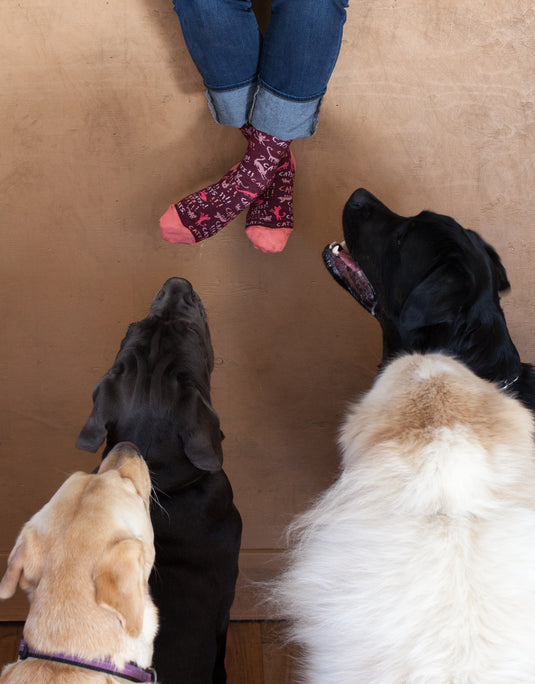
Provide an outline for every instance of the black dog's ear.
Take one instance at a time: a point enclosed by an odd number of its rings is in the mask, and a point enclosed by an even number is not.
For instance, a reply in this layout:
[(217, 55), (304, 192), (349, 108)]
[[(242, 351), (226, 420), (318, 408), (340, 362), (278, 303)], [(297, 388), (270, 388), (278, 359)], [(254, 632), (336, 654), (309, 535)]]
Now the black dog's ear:
[(86, 423), (82, 429), (76, 441), (76, 446), (78, 449), (95, 453), (104, 441), (107, 435), (106, 420), (105, 404), (107, 404), (105, 387), (100, 382), (93, 393), (93, 400), (94, 404), (93, 409)]
[(189, 388), (186, 392), (180, 403), (179, 413), (177, 417), (179, 422), (179, 434), (184, 446), (186, 456), (194, 466), (203, 471), (215, 472), (221, 470), (223, 458), (221, 443), (221, 430), (218, 416), (208, 402), (196, 388)]
[(510, 285), (505, 268), (496, 250), (477, 233), (471, 230), (466, 231), (474, 242), (484, 249), (490, 259), (492, 272), (499, 292), (501, 292), (510, 289)]
[(464, 301), (468, 301), (471, 286), (465, 272), (449, 263), (440, 266), (433, 271), (422, 281), (415, 288), (405, 300), (400, 315), (400, 326), (410, 331), (429, 326), (453, 322), (457, 316)]

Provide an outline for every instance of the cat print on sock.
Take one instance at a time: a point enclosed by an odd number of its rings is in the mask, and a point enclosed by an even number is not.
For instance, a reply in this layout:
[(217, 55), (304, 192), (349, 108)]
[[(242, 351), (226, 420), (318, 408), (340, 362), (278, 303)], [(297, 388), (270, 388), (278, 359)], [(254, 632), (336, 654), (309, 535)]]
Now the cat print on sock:
[(255, 247), (267, 252), (277, 252), (283, 249), (293, 226), (293, 180), (295, 172), (295, 165), (289, 148), (291, 141), (283, 141), (257, 130), (248, 123), (240, 129), (248, 141), (247, 150), (241, 162), (235, 166), (217, 182), (171, 205), (160, 220), (161, 236), (169, 242), (177, 243), (194, 244), (216, 234), (243, 211), (249, 208), (245, 231)]

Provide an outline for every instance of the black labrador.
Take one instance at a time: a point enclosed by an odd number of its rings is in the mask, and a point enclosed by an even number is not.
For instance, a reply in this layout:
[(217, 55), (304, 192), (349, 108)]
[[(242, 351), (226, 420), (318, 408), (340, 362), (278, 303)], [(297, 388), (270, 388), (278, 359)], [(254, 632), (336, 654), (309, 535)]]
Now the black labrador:
[(396, 214), (365, 189), (357, 189), (345, 205), (343, 215), (344, 244), (332, 243), (323, 250), (323, 261), (335, 280), (379, 321), (383, 335), (383, 364), (401, 352), (447, 351), (465, 363), (478, 375), (495, 383), (514, 394), (530, 409), (535, 410), (535, 374), (532, 365), (520, 362), (519, 354), (510, 337), (500, 302), (500, 294), (510, 287), (505, 269), (496, 251), (475, 232), (462, 227), (450, 217), (427, 211), (410, 218)]
[(186, 279), (170, 278), (156, 295), (146, 318), (130, 325), (113, 365), (93, 392), (94, 409), (75, 443), (79, 449), (95, 452), (106, 439), (103, 457), (121, 440), (135, 443), (148, 464), (157, 501), (152, 502), (151, 514), (155, 535), (156, 561), (150, 583), (152, 596), (159, 610), (160, 628), (155, 642), (154, 663), (161, 684), (218, 684), (226, 681), (224, 658), (229, 615), (235, 592), (242, 524), (240, 514), (234, 505), (231, 486), (222, 468), (222, 436), (219, 420), (210, 402), (210, 377), (215, 362), (206, 314), (200, 298)]

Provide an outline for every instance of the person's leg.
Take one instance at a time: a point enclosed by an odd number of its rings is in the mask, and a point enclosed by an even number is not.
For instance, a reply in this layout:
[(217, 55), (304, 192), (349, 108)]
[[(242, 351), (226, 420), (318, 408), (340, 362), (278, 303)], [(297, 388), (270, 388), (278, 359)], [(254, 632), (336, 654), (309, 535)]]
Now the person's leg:
[[(239, 128), (248, 120), (258, 130), (283, 140), (289, 140), (312, 135), (317, 125), (320, 104), (339, 53), (348, 0), (273, 0), (270, 17), (263, 42), (250, 0), (173, 0), (175, 11), (179, 17), (186, 45), (203, 79), (216, 121)], [(238, 101), (244, 106), (237, 112), (235, 106)]]
[(339, 54), (348, 0), (273, 0), (270, 17), (263, 42), (258, 75), (258, 86), (249, 119), (253, 127), (285, 140), (311, 136), (317, 127), (321, 102)]
[[(310, 136), (316, 131), (322, 99), (339, 54), (348, 0), (274, 0), (271, 7), (271, 15), (264, 39), (258, 78), (259, 85), (249, 117), (251, 124), (258, 129), (290, 139)], [(246, 233), (256, 247), (265, 251), (282, 251), (293, 228), (293, 190), (295, 165), (289, 150), (271, 187), (251, 205), (246, 218)]]
[[(254, 94), (262, 40), (250, 0), (174, 0), (175, 9), (180, 19), (186, 44), (205, 84), (207, 97), (213, 116), (218, 123), (239, 127), (245, 124)], [(253, 131), (248, 137), (248, 148), (241, 162), (216, 183), (171, 205), (159, 221), (162, 235), (167, 241), (192, 244), (214, 235), (250, 205), (270, 184), (289, 143), (259, 131)]]
[(203, 80), (209, 105), (213, 116), (218, 123), (239, 128), (247, 121), (257, 83), (257, 76), (262, 43), (262, 37), (251, 4), (251, 0), (173, 0), (174, 9), (179, 18), (185, 43), (192, 58)]
[[(240, 127), (250, 142), (245, 158), (245, 174), (243, 163), (233, 169), (217, 183), (169, 207), (160, 222), (163, 237), (172, 242), (193, 243), (213, 235), (254, 201), (246, 220), (246, 232), (256, 248), (271, 252), (283, 249), (293, 226), (292, 197), (295, 166), (288, 148), (291, 138), (278, 139), (274, 132), (291, 131), (294, 137), (306, 137), (313, 134), (317, 125), (321, 101), (339, 52), (347, 0), (274, 0), (262, 52), (258, 88), (253, 70), (258, 68), (259, 60), (251, 57), (262, 42), (249, 0), (174, 0), (175, 8), (181, 19), (185, 39), (207, 87), (207, 96), (214, 118), (220, 123)], [(246, 51), (229, 49), (240, 44), (235, 31), (247, 33)], [(242, 194), (236, 186), (245, 175), (250, 187)], [(217, 41), (211, 49), (214, 32), (220, 37), (226, 30), (231, 39)], [(252, 128), (241, 127), (248, 111)], [(263, 168), (263, 173), (255, 175), (253, 165), (256, 161), (256, 169)], [(278, 150), (279, 159), (272, 153), (273, 149)]]

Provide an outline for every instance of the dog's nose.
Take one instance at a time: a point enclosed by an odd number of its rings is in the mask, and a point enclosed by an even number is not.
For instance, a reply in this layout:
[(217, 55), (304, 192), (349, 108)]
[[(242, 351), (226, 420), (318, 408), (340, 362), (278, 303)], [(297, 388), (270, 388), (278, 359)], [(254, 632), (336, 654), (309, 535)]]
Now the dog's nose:
[(184, 278), (176, 277), (172, 277), (165, 282), (160, 292), (166, 295), (171, 295), (187, 297), (192, 295), (193, 288), (190, 282)]
[(194, 302), (194, 291), (190, 282), (184, 278), (174, 277), (168, 279), (154, 298), (150, 309), (154, 313), (161, 311), (171, 305), (179, 306), (183, 304), (190, 307)]
[(363, 188), (358, 188), (360, 189), (355, 190), (347, 202), (347, 205), (353, 209), (359, 209), (363, 207), (371, 202), (378, 202), (377, 198), (374, 197), (370, 192)]
[(118, 443), (113, 447), (112, 451), (116, 451), (122, 454), (128, 454), (132, 456), (136, 456), (142, 459), (142, 455), (138, 448), (134, 443), (127, 441), (123, 441)]

